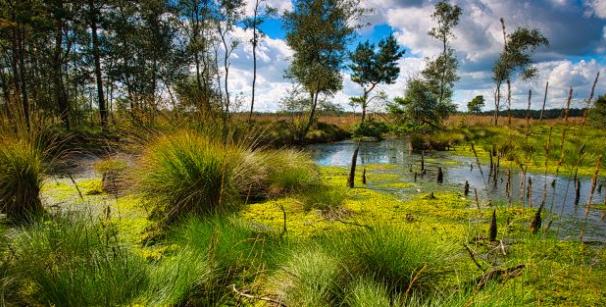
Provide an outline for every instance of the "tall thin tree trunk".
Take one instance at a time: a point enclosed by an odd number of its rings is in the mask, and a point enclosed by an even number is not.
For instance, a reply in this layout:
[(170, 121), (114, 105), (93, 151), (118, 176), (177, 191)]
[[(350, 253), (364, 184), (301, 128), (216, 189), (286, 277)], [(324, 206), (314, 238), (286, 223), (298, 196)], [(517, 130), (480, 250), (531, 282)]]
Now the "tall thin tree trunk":
[[(62, 56), (63, 50), (62, 46), (63, 40), (63, 30), (64, 24), (61, 19), (55, 19), (55, 44), (53, 54), (53, 77), (55, 97), (59, 110), (61, 119), (67, 131), (70, 130), (69, 108), (63, 80), (63, 63)], [(62, 7), (62, 3), (58, 4)]]
[(509, 128), (511, 128), (512, 122), (511, 102), (511, 83), (509, 79), (507, 81), (507, 94), (508, 112), (508, 124)]
[(253, 63), (253, 73), (252, 90), (251, 105), (249, 117), (249, 122), (252, 123), (252, 118), (254, 109), (255, 97), (256, 73), (257, 68), (257, 64), (256, 49), (258, 44), (257, 29), (257, 20), (259, 4), (260, 0), (256, 0), (255, 5), (253, 23), (253, 37), (252, 41)]
[(107, 130), (108, 122), (108, 111), (106, 107), (103, 85), (100, 57), (99, 44), (97, 32), (97, 15), (98, 13), (94, 6), (94, 0), (89, 0), (90, 12), (90, 23), (92, 38), (93, 55), (95, 64), (95, 71), (97, 91), (99, 111), (102, 130)]
[(30, 129), (30, 108), (25, 75), (25, 59), (24, 61), (25, 54), (23, 44), (24, 37), (23, 33), (23, 29), (17, 31), (18, 33), (18, 45), (19, 53), (18, 51), (19, 68), (20, 86), (22, 97), (22, 103), (25, 123), (28, 130)]

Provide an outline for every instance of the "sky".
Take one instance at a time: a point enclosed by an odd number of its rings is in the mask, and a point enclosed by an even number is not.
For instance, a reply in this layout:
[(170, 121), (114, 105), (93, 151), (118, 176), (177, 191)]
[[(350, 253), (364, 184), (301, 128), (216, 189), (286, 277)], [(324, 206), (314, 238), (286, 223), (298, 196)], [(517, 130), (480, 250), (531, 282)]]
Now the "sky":
[[(526, 109), (529, 89), (533, 92), (532, 109), (538, 109), (542, 106), (545, 84), (549, 82), (547, 108), (560, 108), (565, 105), (569, 87), (574, 88), (573, 107), (582, 107), (588, 96), (597, 73), (602, 73), (595, 94), (606, 94), (606, 0), (452, 0), (464, 10), (451, 45), (458, 56), (460, 80), (456, 82), (454, 100), (460, 110), (464, 110), (467, 102), (477, 95), (484, 95), (486, 102), (485, 110), (493, 109), (494, 85), (491, 69), (503, 46), (502, 30), (499, 20), (503, 16), (509, 33), (517, 27), (537, 28), (550, 40), (549, 46), (537, 49), (533, 57), (538, 74), (533, 80), (512, 80), (512, 107)], [(379, 90), (383, 91), (390, 97), (402, 96), (406, 87), (406, 81), (418, 75), (423, 70), (427, 58), (434, 58), (441, 50), (440, 43), (426, 34), (433, 26), (432, 16), (434, 0), (361, 0), (362, 6), (373, 10), (365, 16), (364, 24), (370, 25), (359, 30), (351, 49), (360, 41), (376, 42), (392, 33), (407, 53), (399, 62), (401, 73), (395, 84), (381, 86)], [(276, 17), (266, 21), (262, 28), (267, 35), (257, 49), (257, 80), (255, 110), (267, 112), (280, 110), (280, 100), (292, 86), (292, 81), (283, 77), (293, 54), (285, 40), (286, 34), (280, 18)], [(252, 60), (251, 32), (237, 27), (233, 36), (242, 42), (233, 55), (229, 79), (230, 85), (239, 98), (242, 110), (250, 108), (251, 85), (253, 75)], [(347, 71), (343, 71), (343, 90), (328, 99), (348, 110), (352, 110), (348, 105), (349, 97), (361, 94), (361, 86), (352, 82)], [(282, 12), (292, 9), (291, 0), (265, 0), (264, 2)], [(247, 3), (247, 11), (252, 13), (253, 3)], [(380, 110), (382, 105), (373, 105), (371, 109)]]

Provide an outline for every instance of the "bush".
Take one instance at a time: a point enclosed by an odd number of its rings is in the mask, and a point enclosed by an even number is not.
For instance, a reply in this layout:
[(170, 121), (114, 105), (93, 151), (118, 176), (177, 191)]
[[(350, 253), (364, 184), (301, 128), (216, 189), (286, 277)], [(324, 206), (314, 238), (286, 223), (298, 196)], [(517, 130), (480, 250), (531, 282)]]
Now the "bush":
[(24, 221), (44, 211), (40, 198), (40, 190), (43, 180), (44, 171), (42, 153), (36, 146), (24, 141), (17, 141), (5, 140), (0, 142), (0, 212), (5, 213), (9, 219), (16, 221)]
[(390, 128), (386, 123), (372, 120), (368, 120), (361, 124), (357, 124), (354, 128), (353, 137), (357, 138), (366, 137), (370, 137), (380, 139), (382, 139), (383, 135), (389, 132)]
[(37, 302), (25, 302), (29, 304), (49, 304), (57, 306), (78, 306), (125, 305), (147, 286), (148, 274), (144, 260), (133, 254), (119, 242), (113, 228), (81, 218), (41, 221), (26, 229), (12, 241), (11, 248), (14, 252), (14, 259), (11, 270), (20, 281), (23, 288), (30, 288), (35, 292), (30, 296)]
[(139, 189), (147, 200), (147, 205), (151, 207), (152, 216), (162, 219), (166, 222), (170, 222), (185, 214), (207, 215), (226, 209), (230, 204), (235, 193), (233, 178), (234, 167), (240, 159), (241, 153), (236, 147), (226, 146), (207, 137), (188, 131), (183, 131), (176, 134), (161, 136), (147, 147), (141, 159), (141, 167), (138, 173), (139, 178)]

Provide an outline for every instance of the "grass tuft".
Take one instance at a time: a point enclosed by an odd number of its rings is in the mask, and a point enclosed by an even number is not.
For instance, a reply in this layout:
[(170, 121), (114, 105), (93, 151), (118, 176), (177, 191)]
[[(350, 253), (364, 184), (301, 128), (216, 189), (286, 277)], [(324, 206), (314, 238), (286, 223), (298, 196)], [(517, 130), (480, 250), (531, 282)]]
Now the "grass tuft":
[(6, 214), (8, 218), (16, 222), (28, 220), (34, 216), (38, 215), (44, 211), (40, 198), (40, 191), (43, 180), (44, 170), (42, 152), (39, 151), (37, 147), (28, 142), (17, 140), (0, 140), (0, 213)]

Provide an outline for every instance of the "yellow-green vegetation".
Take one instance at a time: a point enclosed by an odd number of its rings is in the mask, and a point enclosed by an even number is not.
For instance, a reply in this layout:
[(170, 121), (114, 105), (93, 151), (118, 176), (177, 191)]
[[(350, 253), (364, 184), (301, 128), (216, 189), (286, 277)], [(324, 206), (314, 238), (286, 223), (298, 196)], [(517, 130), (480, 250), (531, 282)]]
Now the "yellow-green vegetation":
[[(0, 291), (8, 303), (34, 304), (47, 303), (64, 306), (117, 304), (128, 305), (200, 305), (211, 306), (237, 304), (256, 306), (273, 305), (269, 300), (292, 306), (476, 306), (550, 305), (595, 306), (604, 304), (603, 295), (606, 254), (603, 247), (556, 239), (551, 232), (544, 230), (533, 236), (528, 229), (535, 210), (516, 206), (498, 205), (490, 208), (483, 200), (479, 205), (455, 192), (434, 192), (432, 197), (423, 185), (404, 181), (406, 198), (374, 188), (375, 181), (382, 182), (386, 166), (368, 165), (367, 170), (368, 185), (345, 190), (347, 168), (320, 167), (320, 177), (312, 184), (298, 188), (283, 196), (249, 203), (236, 212), (193, 217), (186, 215), (164, 231), (165, 235), (153, 242), (145, 241), (146, 230), (151, 224), (140, 195), (133, 194), (114, 197), (107, 194), (84, 195), (83, 203), (102, 202), (94, 216), (50, 217), (20, 229), (15, 229), (7, 243), (15, 253), (4, 253), (0, 265)], [(80, 199), (72, 185), (48, 183), (42, 191), (44, 197), (74, 201)], [(494, 243), (487, 239), (490, 217), (496, 208), (498, 235)], [(500, 276), (481, 282), (488, 272), (514, 268), (520, 265), (525, 266), (510, 276)], [(100, 180), (77, 180), (78, 185), (84, 192)], [(127, 281), (128, 287), (118, 286)]]
[(17, 221), (23, 221), (41, 213), (43, 210), (39, 195), (44, 175), (43, 153), (37, 145), (24, 140), (12, 139), (7, 138), (5, 139), (0, 139), (0, 213), (4, 213), (11, 219)]
[(242, 199), (246, 201), (264, 196), (292, 192), (314, 183), (317, 178), (315, 166), (309, 157), (301, 152), (290, 150), (270, 151), (253, 150), (242, 145), (235, 145), (218, 141), (204, 134), (193, 131), (179, 131), (175, 133), (160, 136), (145, 148), (136, 173), (138, 189), (143, 195), (154, 217), (168, 223), (188, 214), (201, 215), (208, 215), (219, 212), (225, 212), (240, 204)]
[[(606, 136), (606, 131), (577, 123), (566, 124), (562, 123), (550, 124), (532, 124), (529, 129), (527, 126), (499, 127), (482, 125), (462, 127), (458, 128), (466, 137), (465, 142), (458, 142), (455, 153), (461, 155), (473, 157), (474, 153), (471, 148), (472, 143), (478, 156), (482, 163), (487, 163), (494, 145), (497, 153), (503, 156), (499, 162), (502, 169), (510, 168), (519, 170), (523, 168), (531, 172), (543, 172), (573, 175), (577, 172), (583, 176), (590, 176), (594, 174), (597, 160), (601, 159), (602, 166), (606, 163), (606, 157), (603, 150), (603, 141)], [(494, 157), (495, 164), (498, 158)]]

